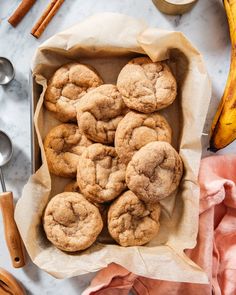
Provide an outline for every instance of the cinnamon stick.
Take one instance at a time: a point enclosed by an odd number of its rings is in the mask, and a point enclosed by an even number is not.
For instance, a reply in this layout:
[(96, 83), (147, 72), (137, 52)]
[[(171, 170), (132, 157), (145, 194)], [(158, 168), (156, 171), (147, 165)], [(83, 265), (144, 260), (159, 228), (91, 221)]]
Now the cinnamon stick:
[(63, 4), (64, 0), (52, 0), (51, 2), (45, 10), (42, 15), (37, 22), (33, 28), (32, 27), (31, 33), (34, 37), (39, 38), (46, 28), (47, 26), (62, 4)]
[(16, 27), (18, 24), (28, 12), (32, 6), (33, 6), (36, 1), (37, 0), (23, 0), (12, 15), (8, 20), (9, 23), (14, 27)]
[(37, 22), (34, 26), (31, 31), (31, 34), (34, 34), (38, 29), (44, 20), (48, 15), (50, 11), (51, 11), (53, 7), (57, 2), (59, 0), (52, 0), (43, 13)]

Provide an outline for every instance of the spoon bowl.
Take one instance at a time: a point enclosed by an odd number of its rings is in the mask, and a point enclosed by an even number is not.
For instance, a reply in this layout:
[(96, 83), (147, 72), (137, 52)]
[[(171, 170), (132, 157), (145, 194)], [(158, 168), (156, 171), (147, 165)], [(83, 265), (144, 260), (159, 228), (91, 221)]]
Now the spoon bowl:
[(8, 59), (4, 57), (0, 57), (0, 85), (5, 85), (9, 83), (14, 77), (15, 74), (13, 65), (12, 64)]
[(0, 130), (0, 167), (1, 167), (8, 163), (10, 160), (12, 156), (13, 152), (13, 148), (12, 143), (10, 139), (7, 134)]

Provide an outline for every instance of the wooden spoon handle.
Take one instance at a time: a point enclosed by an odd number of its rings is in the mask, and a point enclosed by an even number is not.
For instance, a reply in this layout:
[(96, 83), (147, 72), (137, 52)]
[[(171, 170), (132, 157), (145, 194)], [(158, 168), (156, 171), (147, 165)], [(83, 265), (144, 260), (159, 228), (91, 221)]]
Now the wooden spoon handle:
[(10, 18), (9, 17), (8, 21), (12, 26), (16, 27), (18, 24), (23, 18), (34, 4), (37, 1), (35, 0), (22, 0), (22, 1)]
[(0, 294), (2, 295), (3, 293), (3, 295), (7, 294), (7, 295), (11, 294), (9, 287), (0, 279)]
[(5, 238), (11, 258), (13, 267), (18, 268), (23, 267), (25, 264), (24, 254), (23, 250), (23, 246), (19, 232), (16, 224), (14, 218), (14, 209), (13, 196), (11, 192), (5, 192), (1, 194), (0, 195), (0, 204), (2, 212), (3, 218), (4, 228), (5, 234)]
[(5, 290), (7, 289), (5, 289), (0, 286), (0, 294), (3, 295), (11, 295), (11, 293), (7, 291)]

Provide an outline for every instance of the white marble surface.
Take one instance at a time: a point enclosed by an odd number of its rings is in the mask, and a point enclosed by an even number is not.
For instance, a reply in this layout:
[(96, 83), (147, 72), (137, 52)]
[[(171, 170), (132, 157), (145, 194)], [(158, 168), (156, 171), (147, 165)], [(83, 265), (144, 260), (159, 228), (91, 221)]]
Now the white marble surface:
[[(66, 0), (61, 8), (43, 35), (38, 41), (29, 34), (31, 28), (43, 9), (49, 1), (38, 1), (17, 28), (13, 28), (8, 24), (7, 19), (20, 1), (10, 0), (6, 1), (0, 0), (0, 56), (5, 56), (12, 60), (16, 70), (16, 75), (14, 80), (10, 85), (0, 88), (0, 128), (9, 134), (14, 143), (14, 155), (11, 163), (4, 168), (6, 183), (8, 189), (13, 191), (16, 200), (21, 194), (22, 188), (30, 174), (30, 90), (28, 84), (29, 67), (31, 58), (37, 46), (49, 37), (92, 14), (106, 11), (119, 12), (143, 19), (152, 26), (182, 31), (203, 54), (212, 80), (213, 92), (212, 99), (204, 131), (208, 133), (210, 125), (218, 103), (224, 89), (229, 67), (230, 53), (230, 44), (225, 13), (220, 0), (200, 0), (191, 12), (182, 16), (166, 16), (157, 11), (151, 0), (101, 0), (97, 1), (89, 0)], [(25, 268), (17, 270), (12, 269), (4, 240), (2, 237), (0, 243), (0, 266), (12, 272), (24, 285), (30, 294), (36, 295), (41, 294), (47, 295), (80, 294), (88, 284), (93, 274), (61, 281), (55, 279), (37, 268), (29, 261)], [(236, 153), (236, 142), (219, 153)], [(208, 143), (208, 138), (206, 135), (203, 139), (203, 155), (211, 154), (206, 151)], [(3, 238), (3, 231), (0, 219), (0, 233)]]

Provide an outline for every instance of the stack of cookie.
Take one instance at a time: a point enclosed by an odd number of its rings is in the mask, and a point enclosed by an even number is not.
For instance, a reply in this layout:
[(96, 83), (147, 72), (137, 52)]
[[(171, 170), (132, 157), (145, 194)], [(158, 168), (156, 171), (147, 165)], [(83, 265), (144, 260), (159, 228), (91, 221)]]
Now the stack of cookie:
[(45, 138), (44, 145), (49, 171), (54, 174), (63, 177), (75, 179), (67, 185), (64, 192), (52, 198), (48, 204), (44, 214), (44, 229), (49, 240), (57, 247), (65, 251), (79, 251), (87, 248), (96, 240), (103, 228), (107, 228), (112, 238), (122, 246), (132, 246), (143, 245), (149, 242), (159, 231), (160, 206), (158, 201), (169, 196), (178, 188), (183, 172), (183, 165), (180, 156), (171, 145), (172, 131), (166, 119), (156, 111), (171, 105), (177, 94), (176, 80), (166, 62), (153, 62), (147, 57), (140, 57), (132, 60), (122, 68), (117, 80), (117, 85), (103, 84), (102, 78), (92, 67), (76, 63), (67, 64), (57, 70), (49, 82), (45, 95), (45, 107), (64, 123), (52, 129)]

